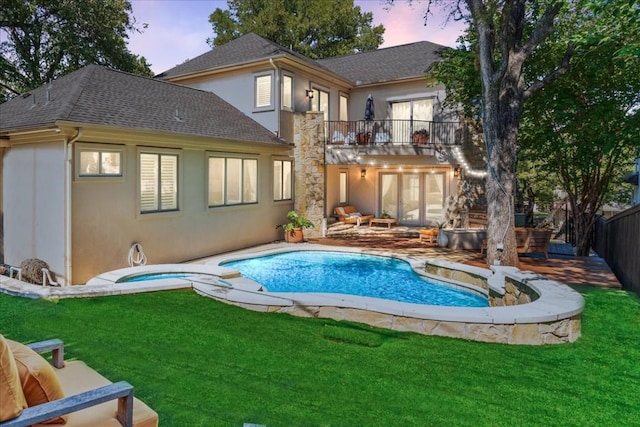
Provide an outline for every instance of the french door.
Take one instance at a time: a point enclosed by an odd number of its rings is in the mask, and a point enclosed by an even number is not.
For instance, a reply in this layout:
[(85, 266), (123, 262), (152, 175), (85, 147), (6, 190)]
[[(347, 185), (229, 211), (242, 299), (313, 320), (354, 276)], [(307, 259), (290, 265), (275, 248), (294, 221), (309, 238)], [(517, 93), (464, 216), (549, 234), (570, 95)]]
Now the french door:
[(399, 219), (400, 224), (410, 226), (429, 226), (444, 219), (445, 175), (442, 173), (382, 173), (380, 177), (379, 196), (381, 213), (385, 212), (391, 216)]

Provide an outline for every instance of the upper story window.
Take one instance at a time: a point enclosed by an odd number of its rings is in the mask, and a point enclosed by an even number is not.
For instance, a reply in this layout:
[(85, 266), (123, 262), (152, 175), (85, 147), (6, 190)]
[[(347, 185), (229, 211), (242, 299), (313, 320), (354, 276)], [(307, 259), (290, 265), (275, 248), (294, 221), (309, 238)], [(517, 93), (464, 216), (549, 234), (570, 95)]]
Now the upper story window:
[(141, 152), (139, 159), (139, 173), (140, 183), (139, 191), (140, 213), (146, 213), (173, 211), (178, 210), (178, 162), (179, 158), (177, 154), (160, 152)]
[(123, 152), (119, 150), (86, 149), (82, 148), (79, 151), (78, 175), (81, 177), (95, 176), (122, 177), (122, 160)]
[(340, 94), (339, 107), (339, 120), (342, 121), (348, 121), (348, 97), (344, 95)]
[(293, 109), (293, 77), (285, 74), (282, 79), (282, 108)]
[(274, 160), (273, 165), (273, 193), (274, 201), (291, 200), (292, 198), (293, 179), (292, 174), (292, 161), (288, 160)]
[(323, 112), (324, 114), (325, 120), (329, 120), (329, 92), (320, 89), (314, 88), (313, 91), (312, 107), (311, 110), (316, 111)]
[(255, 75), (255, 105), (254, 105), (256, 109), (266, 109), (273, 108), (272, 83), (272, 74)]
[(257, 203), (258, 185), (257, 180), (258, 174), (257, 159), (211, 156), (208, 160), (208, 204), (210, 207), (217, 206), (249, 204)]

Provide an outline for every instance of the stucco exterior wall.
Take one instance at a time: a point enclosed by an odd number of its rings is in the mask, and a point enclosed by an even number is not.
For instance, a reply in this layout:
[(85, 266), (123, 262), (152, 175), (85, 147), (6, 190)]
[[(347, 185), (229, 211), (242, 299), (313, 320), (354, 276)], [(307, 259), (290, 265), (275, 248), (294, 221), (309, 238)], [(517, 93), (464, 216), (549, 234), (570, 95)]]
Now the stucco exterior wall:
[(45, 142), (22, 145), (17, 144), (6, 151), (3, 164), (4, 236), (5, 262), (11, 265), (18, 265), (27, 258), (39, 258), (48, 263), (52, 271), (64, 279), (65, 263), (64, 251), (65, 231), (64, 213), (65, 205), (65, 168), (65, 148), (64, 139), (57, 142)]
[(349, 97), (349, 120), (363, 120), (367, 98), (370, 93), (373, 97), (375, 109), (375, 118), (378, 120), (392, 118), (388, 105), (392, 102), (398, 102), (428, 98), (433, 99), (433, 121), (457, 121), (457, 116), (454, 112), (444, 110), (442, 106), (442, 101), (445, 97), (445, 90), (444, 85), (428, 86), (429, 81), (425, 78), (416, 81), (400, 82), (367, 87), (357, 87), (352, 90)]
[(139, 214), (137, 193), (137, 167), (138, 147), (130, 144), (124, 147), (125, 174), (120, 180), (89, 180), (75, 179), (73, 183), (73, 284), (83, 283), (99, 273), (128, 266), (128, 252), (134, 242), (141, 244), (149, 263), (175, 263), (277, 240), (282, 238), (276, 226), (285, 220), (287, 211), (294, 207), (291, 201), (273, 202), (272, 173), (274, 156), (288, 158), (288, 147), (266, 150), (256, 147), (242, 147), (242, 154), (253, 153), (258, 160), (258, 204), (209, 208), (207, 201), (207, 148), (232, 155), (232, 151), (213, 146), (198, 148), (177, 148), (181, 158), (179, 178), (180, 210), (176, 212), (149, 214)]

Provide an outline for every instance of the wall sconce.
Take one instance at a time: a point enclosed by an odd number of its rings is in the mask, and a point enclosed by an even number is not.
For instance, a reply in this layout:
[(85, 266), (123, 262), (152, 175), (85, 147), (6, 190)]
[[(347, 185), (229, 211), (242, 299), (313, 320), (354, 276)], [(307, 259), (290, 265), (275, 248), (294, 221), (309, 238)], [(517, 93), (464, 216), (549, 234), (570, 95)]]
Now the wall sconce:
[(314, 91), (312, 90), (307, 89), (306, 91), (306, 95), (309, 99), (313, 99), (314, 93)]
[(459, 167), (455, 167), (453, 173), (453, 174), (455, 178), (459, 178), (461, 173), (461, 168)]
[(361, 172), (361, 178), (366, 178), (366, 169), (362, 169)]

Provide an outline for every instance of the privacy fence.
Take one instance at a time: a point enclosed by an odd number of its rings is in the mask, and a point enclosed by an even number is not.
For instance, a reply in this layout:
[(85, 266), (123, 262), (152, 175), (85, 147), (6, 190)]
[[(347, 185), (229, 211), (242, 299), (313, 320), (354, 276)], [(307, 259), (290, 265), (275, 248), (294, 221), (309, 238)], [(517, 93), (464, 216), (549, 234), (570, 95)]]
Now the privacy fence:
[(607, 263), (622, 285), (624, 289), (632, 291), (640, 296), (640, 204), (608, 219), (600, 217), (596, 224), (593, 248), (600, 257), (604, 258)]

